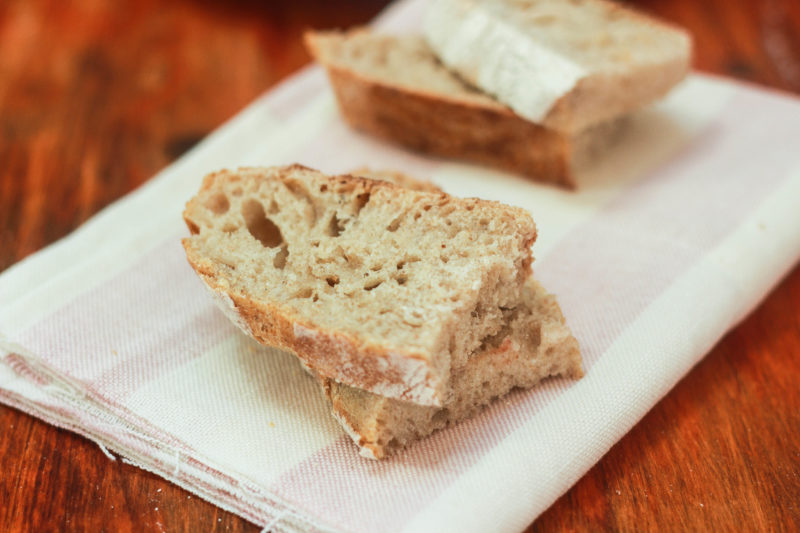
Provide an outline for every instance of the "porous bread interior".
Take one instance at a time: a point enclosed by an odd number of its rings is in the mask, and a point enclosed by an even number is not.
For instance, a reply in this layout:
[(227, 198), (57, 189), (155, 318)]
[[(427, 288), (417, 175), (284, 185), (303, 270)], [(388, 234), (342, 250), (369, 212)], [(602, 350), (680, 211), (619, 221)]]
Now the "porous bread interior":
[(592, 125), (619, 117), (662, 97), (688, 73), (691, 56), (691, 37), (686, 31), (659, 21), (616, 3), (603, 0), (485, 0), (435, 0), (428, 6), (424, 27), (428, 43), (444, 63), (464, 79), (528, 119), (572, 136)]
[(578, 344), (567, 327), (554, 297), (547, 292), (531, 277), (526, 284), (522, 303), (507, 316), (508, 321), (497, 335), (487, 340), (463, 368), (454, 371), (451, 377), (449, 399), (441, 408), (421, 406), (404, 401), (390, 399), (329, 380), (324, 383), (336, 416), (354, 435), (365, 456), (382, 458), (392, 454), (414, 441), (448, 425), (472, 416), (483, 406), (504, 395), (515, 387), (528, 388), (551, 376), (581, 377), (582, 373)]
[(400, 352), (416, 349), (442, 377), (462, 366), (483, 341), (502, 329), (503, 309), (518, 305), (523, 283), (530, 270), (530, 248), (536, 233), (530, 215), (519, 209), (481, 200), (454, 198), (444, 194), (407, 190), (385, 182), (344, 176), (330, 177), (298, 165), (289, 167), (256, 168), (208, 175), (199, 194), (188, 203), (184, 215), (194, 235), (187, 240), (187, 250), (211, 263), (231, 291), (281, 308), (308, 328), (341, 332)]
[(421, 35), (398, 36), (375, 34), (365, 30), (356, 30), (345, 33), (332, 31), (312, 33), (309, 37), (316, 54), (322, 62), (346, 68), (386, 84), (401, 87), (411, 91), (422, 91), (461, 101), (469, 102), (493, 109), (508, 109), (495, 100), (477, 89), (469, 85), (445, 67), (434, 54)]
[(481, 2), (481, 7), (521, 31), (530, 39), (584, 67), (588, 72), (615, 71), (634, 68), (639, 65), (666, 62), (674, 59), (676, 47), (686, 44), (686, 32), (624, 8), (616, 3), (602, 0), (580, 1), (548, 0), (490, 0)]

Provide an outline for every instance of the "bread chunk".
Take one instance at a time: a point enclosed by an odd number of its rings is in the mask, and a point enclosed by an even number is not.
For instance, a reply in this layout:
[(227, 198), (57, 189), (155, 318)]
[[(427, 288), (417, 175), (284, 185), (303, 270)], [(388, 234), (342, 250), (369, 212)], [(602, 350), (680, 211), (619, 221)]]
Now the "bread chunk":
[(326, 67), (343, 117), (354, 128), (423, 153), (466, 160), (518, 173), (539, 181), (574, 189), (576, 170), (592, 162), (595, 154), (614, 142), (623, 121), (611, 121), (571, 134), (565, 134), (524, 119), (496, 100), (469, 85), (442, 65), (421, 36), (401, 36), (377, 35), (365, 30), (354, 30), (349, 32), (319, 32), (306, 34), (307, 46), (316, 59)]
[(387, 398), (341, 384), (326, 378), (321, 379), (325, 392), (331, 403), (333, 413), (359, 447), (361, 455), (369, 458), (380, 459), (393, 454), (419, 439), (435, 431), (474, 415), (484, 406), (515, 388), (528, 388), (551, 376), (578, 378), (583, 374), (578, 344), (566, 325), (559, 307), (554, 297), (546, 292), (533, 278), (529, 278), (524, 290), (522, 303), (515, 308), (506, 312), (506, 321), (502, 329), (492, 337), (485, 339), (477, 353), (461, 368), (454, 372), (450, 381), (450, 394), (442, 407), (429, 407)]
[(526, 119), (569, 134), (633, 111), (661, 97), (688, 73), (691, 56), (691, 38), (686, 31), (606, 0), (432, 0), (425, 13), (424, 33), (428, 43), (441, 61), (465, 80), (505, 104)]
[(505, 327), (508, 310), (519, 306), (525, 282), (530, 275), (531, 247), (536, 235), (535, 225), (527, 211), (489, 201), (455, 198), (443, 193), (411, 190), (388, 182), (349, 176), (329, 176), (296, 164), (288, 167), (248, 168), (207, 175), (199, 192), (187, 205), (183, 216), (193, 236), (183, 240), (188, 260), (225, 311), (247, 333), (260, 342), (293, 351), (313, 374), (386, 397), (440, 407), (450, 398), (450, 375), (464, 367), (483, 345)]

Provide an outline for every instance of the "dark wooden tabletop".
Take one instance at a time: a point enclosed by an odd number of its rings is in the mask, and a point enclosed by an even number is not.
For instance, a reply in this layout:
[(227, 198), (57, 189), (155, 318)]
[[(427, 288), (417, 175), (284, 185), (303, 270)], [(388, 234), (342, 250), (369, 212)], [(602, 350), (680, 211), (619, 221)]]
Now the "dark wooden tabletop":
[[(316, 2), (309, 0), (286, 2), (187, 0), (160, 1), (152, 0), (6, 0), (0, 4), (0, 270), (69, 233), (99, 209), (137, 187), (273, 84), (310, 60), (299, 39), (306, 27), (343, 27), (366, 22), (383, 7), (383, 1)], [(800, 530), (800, 268), (795, 268), (745, 322), (728, 334), (710, 354), (620, 442), (598, 464), (531, 526), (531, 531), (578, 530), (765, 531)], [(197, 498), (158, 477), (118, 461), (110, 462), (95, 444), (0, 405), (0, 531), (88, 530), (93, 531), (259, 531), (258, 527)], [(800, 3), (796, 0), (639, 0), (631, 3), (688, 27), (696, 35), (696, 67), (800, 94)]]

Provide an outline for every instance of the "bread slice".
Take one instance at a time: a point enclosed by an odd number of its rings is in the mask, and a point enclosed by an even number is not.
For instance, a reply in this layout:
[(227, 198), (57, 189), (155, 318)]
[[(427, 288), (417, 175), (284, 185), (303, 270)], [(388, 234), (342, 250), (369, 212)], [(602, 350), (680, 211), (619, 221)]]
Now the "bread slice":
[(451, 376), (449, 396), (442, 407), (429, 407), (387, 398), (341, 384), (326, 378), (320, 379), (326, 394), (330, 401), (333, 413), (360, 449), (360, 455), (378, 460), (392, 454), (418, 439), (446, 426), (474, 415), (485, 405), (516, 387), (528, 388), (551, 376), (578, 378), (583, 374), (578, 344), (566, 325), (562, 314), (554, 297), (546, 292), (532, 277), (528, 279), (521, 304), (514, 309), (507, 311), (507, 322), (501, 331), (486, 340), (474, 356)]
[(535, 225), (527, 211), (490, 201), (454, 198), (442, 193), (409, 190), (390, 183), (345, 175), (332, 177), (298, 165), (217, 172), (206, 177), (197, 196), (188, 202), (183, 216), (193, 235), (183, 241), (188, 260), (226, 312), (247, 333), (260, 342), (294, 351), (311, 372), (375, 394), (425, 405), (441, 406), (448, 396), (450, 375), (464, 366), (483, 344), (503, 330), (509, 309), (518, 308), (530, 270), (532, 244), (536, 235)]
[(420, 36), (403, 36), (375, 35), (363, 29), (349, 32), (319, 32), (306, 34), (306, 43), (311, 52), (326, 68), (344, 118), (356, 129), (425, 153), (467, 160), (525, 175), (539, 181), (575, 188), (575, 170), (592, 160), (592, 154), (614, 141), (619, 122), (605, 123), (574, 135), (565, 135), (522, 118), (500, 103), (466, 84), (442, 65)]
[(685, 31), (605, 0), (432, 0), (426, 11), (423, 29), (428, 43), (443, 62), (470, 83), (506, 104), (522, 117), (569, 134), (584, 130), (589, 126), (627, 113), (659, 98), (687, 74), (691, 55), (691, 38)]

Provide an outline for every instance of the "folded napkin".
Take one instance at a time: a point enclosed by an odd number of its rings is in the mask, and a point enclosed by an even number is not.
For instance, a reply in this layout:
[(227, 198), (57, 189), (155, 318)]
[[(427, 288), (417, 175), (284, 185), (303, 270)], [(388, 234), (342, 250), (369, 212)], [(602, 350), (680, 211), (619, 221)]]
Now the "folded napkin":
[[(130, 462), (158, 474), (220, 506), (276, 531), (516, 531), (524, 528), (596, 462), (630, 428), (733, 326), (744, 317), (800, 257), (800, 102), (782, 95), (695, 74), (659, 105), (634, 117), (622, 141), (581, 177), (581, 192), (569, 193), (489, 169), (421, 157), (350, 131), (342, 122), (322, 71), (314, 66), (272, 90), (143, 187), (100, 213), (70, 236), (10, 268), (0, 276), (0, 401), (85, 436)], [(380, 462), (363, 459), (329, 414), (323, 396), (291, 355), (252, 343), (218, 311), (185, 260), (179, 239), (187, 234), (179, 214), (206, 172), (223, 167), (294, 162), (337, 173), (362, 166), (397, 169), (434, 181), (452, 194), (494, 199), (528, 208), (539, 226), (534, 273), (559, 300), (582, 349), (587, 375), (578, 382), (554, 379), (533, 390), (514, 392), (471, 420), (433, 435), (392, 459)], [(382, 28), (400, 30), (418, 26), (420, 1), (396, 3), (380, 21)]]

